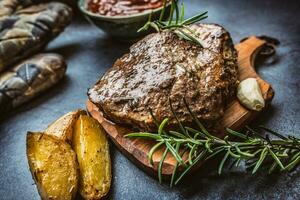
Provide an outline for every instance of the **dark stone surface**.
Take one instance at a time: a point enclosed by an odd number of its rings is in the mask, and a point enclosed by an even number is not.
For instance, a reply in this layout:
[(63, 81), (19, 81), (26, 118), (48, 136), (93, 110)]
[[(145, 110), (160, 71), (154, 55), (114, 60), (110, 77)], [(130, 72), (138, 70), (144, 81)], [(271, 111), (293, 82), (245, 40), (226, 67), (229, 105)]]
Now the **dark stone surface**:
[[(71, 26), (58, 38), (49, 45), (46, 51), (61, 53), (67, 59), (68, 69), (66, 78), (54, 88), (48, 91), (44, 95), (17, 109), (8, 115), (0, 123), (0, 199), (40, 199), (28, 168), (25, 152), (25, 140), (26, 132), (30, 130), (42, 130), (52, 121), (68, 111), (85, 107), (86, 91), (112, 64), (116, 59), (128, 50), (129, 45), (110, 39), (97, 29), (91, 26), (78, 15)], [(278, 49), (278, 61), (272, 65), (260, 65), (257, 70), (265, 80), (272, 84), (276, 93), (271, 107), (256, 120), (254, 124), (263, 124), (281, 132), (299, 134), (300, 122), (300, 96), (299, 92), (300, 80), (300, 12), (299, 14), (300, 4), (298, 0), (293, 1), (269, 0), (262, 1), (258, 0), (243, 1), (239, 0), (216, 0), (212, 1), (206, 0), (192, 0), (186, 2), (187, 14), (191, 15), (200, 10), (209, 10), (208, 22), (223, 24), (231, 33), (235, 42), (250, 35), (268, 35), (280, 39), (281, 43)], [(252, 176), (240, 168), (220, 176), (209, 170), (214, 168), (214, 164), (208, 164), (206, 168), (190, 177), (179, 187), (171, 189), (166, 185), (160, 185), (157, 181), (140, 170), (112, 146), (113, 182), (109, 199), (261, 199), (299, 199), (300, 191), (300, 173), (297, 171), (290, 174), (267, 176), (260, 174)]]

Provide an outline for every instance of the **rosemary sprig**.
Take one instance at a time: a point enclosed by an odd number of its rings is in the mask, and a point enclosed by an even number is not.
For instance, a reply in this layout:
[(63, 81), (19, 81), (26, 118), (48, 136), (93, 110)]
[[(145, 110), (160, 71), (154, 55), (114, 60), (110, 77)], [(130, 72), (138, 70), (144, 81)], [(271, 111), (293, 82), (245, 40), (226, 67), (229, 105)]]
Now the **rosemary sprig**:
[[(184, 100), (184, 102), (189, 113), (198, 127), (198, 129), (185, 126), (178, 121), (182, 128), (178, 130), (165, 130), (170, 119), (165, 119), (158, 127), (158, 133), (149, 133), (141, 132), (128, 134), (124, 137), (133, 138), (141, 138), (153, 140), (157, 142), (149, 152), (148, 157), (150, 164), (153, 164), (152, 156), (159, 148), (164, 147), (164, 155), (159, 164), (158, 175), (160, 183), (162, 179), (162, 168), (165, 157), (167, 153), (171, 153), (177, 161), (171, 180), (170, 186), (178, 184), (182, 179), (197, 163), (206, 161), (219, 155), (223, 155), (218, 168), (218, 172), (220, 175), (229, 159), (233, 159), (235, 166), (238, 167), (241, 161), (245, 161), (248, 169), (252, 171), (252, 175), (264, 166), (269, 169), (269, 173), (276, 171), (290, 171), (297, 167), (300, 162), (300, 139), (293, 136), (285, 136), (274, 131), (264, 127), (260, 127), (260, 130), (264, 131), (274, 136), (279, 139), (270, 139), (268, 134), (265, 136), (249, 128), (246, 134), (226, 128), (227, 135), (223, 138), (212, 135), (200, 122)], [(169, 103), (175, 119), (179, 119), (173, 109), (170, 101)], [(188, 155), (186, 159), (182, 158), (184, 154)], [(180, 166), (182, 170), (177, 170)]]
[(180, 10), (177, 3), (177, 0), (172, 0), (170, 12), (168, 17), (166, 21), (163, 21), (164, 16), (166, 11), (167, 0), (165, 0), (164, 3), (164, 7), (160, 15), (159, 20), (152, 21), (152, 12), (149, 16), (149, 18), (145, 25), (138, 30), (138, 32), (145, 31), (149, 29), (150, 27), (154, 28), (157, 32), (165, 31), (166, 30), (170, 30), (177, 34), (180, 38), (193, 42), (201, 46), (202, 46), (200, 42), (197, 38), (197, 33), (188, 26), (191, 25), (204, 19), (207, 18), (207, 12), (201, 13), (187, 19), (186, 20), (184, 16), (185, 12), (184, 9), (184, 5), (182, 2)]

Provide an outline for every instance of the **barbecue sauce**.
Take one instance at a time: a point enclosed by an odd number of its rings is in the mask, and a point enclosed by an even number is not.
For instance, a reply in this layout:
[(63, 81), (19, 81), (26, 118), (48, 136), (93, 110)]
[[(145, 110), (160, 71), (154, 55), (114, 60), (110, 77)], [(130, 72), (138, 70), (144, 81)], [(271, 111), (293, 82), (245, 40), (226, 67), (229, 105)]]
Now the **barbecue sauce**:
[(121, 16), (133, 14), (140, 13), (147, 10), (154, 9), (158, 8), (163, 6), (163, 0), (87, 0), (87, 4), (86, 5), (88, 10), (94, 13), (102, 15), (111, 16), (115, 16), (119, 15)]

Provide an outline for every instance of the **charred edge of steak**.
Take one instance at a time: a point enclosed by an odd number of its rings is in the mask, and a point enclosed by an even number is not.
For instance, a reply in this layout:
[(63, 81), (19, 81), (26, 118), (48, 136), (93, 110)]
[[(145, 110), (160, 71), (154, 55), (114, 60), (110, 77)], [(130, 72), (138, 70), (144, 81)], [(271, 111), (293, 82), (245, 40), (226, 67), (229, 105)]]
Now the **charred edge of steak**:
[(88, 92), (89, 99), (104, 113), (104, 117), (118, 124), (129, 126), (132, 128), (142, 130), (155, 131), (157, 128), (148, 110), (152, 111), (156, 119), (160, 122), (166, 117), (170, 118), (169, 127), (177, 127), (178, 123), (172, 114), (169, 104), (169, 97), (175, 112), (181, 123), (185, 125), (193, 126), (193, 121), (188, 112), (184, 104), (182, 99), (185, 98), (190, 108), (200, 120), (208, 126), (213, 126), (223, 116), (225, 107), (228, 101), (234, 96), (238, 80), (237, 53), (233, 45), (230, 35), (223, 27), (213, 24), (199, 24), (193, 26), (199, 35), (199, 39), (203, 45), (203, 48), (191, 42), (179, 39), (177, 35), (171, 32), (166, 32), (151, 34), (133, 45), (130, 49), (130, 53), (126, 54), (116, 61), (113, 67), (105, 73), (102, 77)]

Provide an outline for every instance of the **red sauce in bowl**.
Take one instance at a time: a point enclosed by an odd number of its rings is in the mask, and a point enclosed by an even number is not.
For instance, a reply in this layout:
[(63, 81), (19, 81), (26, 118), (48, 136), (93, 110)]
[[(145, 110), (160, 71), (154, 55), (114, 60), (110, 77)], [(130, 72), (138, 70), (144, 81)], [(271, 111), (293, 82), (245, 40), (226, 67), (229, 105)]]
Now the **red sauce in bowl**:
[(163, 6), (163, 4), (164, 0), (87, 0), (87, 5), (86, 3), (87, 10), (97, 14), (109, 16), (118, 16), (134, 14), (143, 12), (144, 11), (151, 9), (155, 9)]

